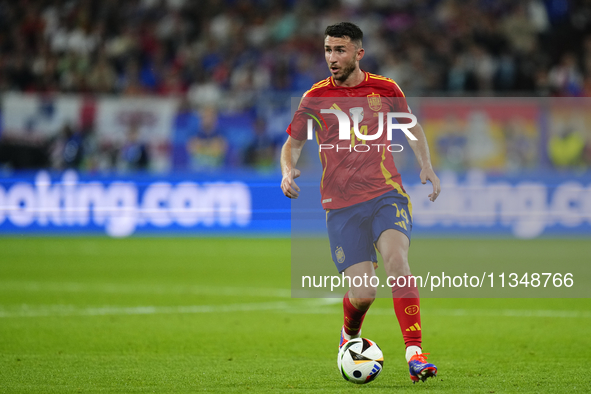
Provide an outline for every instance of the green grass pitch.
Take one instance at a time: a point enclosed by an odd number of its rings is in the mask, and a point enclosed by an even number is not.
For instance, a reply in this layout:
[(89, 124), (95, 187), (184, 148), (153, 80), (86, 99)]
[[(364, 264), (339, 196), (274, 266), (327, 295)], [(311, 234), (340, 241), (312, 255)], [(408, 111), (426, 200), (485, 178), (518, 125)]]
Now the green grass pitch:
[[(121, 393), (246, 392), (349, 393), (360, 392), (456, 392), (493, 393), (516, 392), (588, 392), (591, 388), (591, 303), (589, 299), (423, 299), (422, 304), (424, 350), (431, 353), (429, 360), (439, 367), (438, 378), (412, 385), (403, 356), (402, 337), (389, 299), (378, 299), (364, 322), (364, 335), (380, 344), (385, 356), (384, 372), (374, 383), (360, 387), (344, 381), (336, 370), (337, 341), (342, 320), (340, 304), (317, 299), (290, 299), (290, 243), (289, 239), (161, 238), (5, 238), (0, 240), (0, 393)], [(410, 253), (413, 267), (430, 258), (459, 259), (477, 255), (483, 265), (526, 255), (544, 259), (550, 250), (561, 248), (564, 261), (589, 255), (589, 241), (561, 240), (516, 241), (512, 240), (453, 240), (415, 239)], [(491, 253), (478, 253), (486, 247)]]

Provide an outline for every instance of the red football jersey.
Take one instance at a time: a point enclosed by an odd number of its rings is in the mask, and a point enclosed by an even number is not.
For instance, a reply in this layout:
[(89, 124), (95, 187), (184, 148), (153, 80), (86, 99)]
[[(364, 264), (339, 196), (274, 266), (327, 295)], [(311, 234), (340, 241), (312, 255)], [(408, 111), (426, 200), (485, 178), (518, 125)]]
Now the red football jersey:
[[(291, 137), (298, 140), (308, 139), (308, 119), (313, 119), (323, 172), (320, 184), (322, 199), (323, 209), (338, 209), (369, 200), (394, 189), (406, 196), (391, 151), (400, 150), (390, 146), (391, 142), (387, 138), (387, 112), (401, 112), (410, 113), (404, 94), (393, 80), (385, 77), (365, 72), (365, 79), (355, 87), (341, 87), (336, 85), (331, 77), (317, 83), (305, 93), (290, 125), (287, 130)], [(350, 139), (339, 139), (339, 123), (335, 114), (321, 113), (321, 109), (340, 110), (351, 119)], [(369, 136), (378, 134), (380, 114), (382, 114), (383, 128), (381, 136), (374, 140), (365, 140), (357, 138), (353, 131), (353, 113), (357, 113), (358, 131), (362, 134)]]

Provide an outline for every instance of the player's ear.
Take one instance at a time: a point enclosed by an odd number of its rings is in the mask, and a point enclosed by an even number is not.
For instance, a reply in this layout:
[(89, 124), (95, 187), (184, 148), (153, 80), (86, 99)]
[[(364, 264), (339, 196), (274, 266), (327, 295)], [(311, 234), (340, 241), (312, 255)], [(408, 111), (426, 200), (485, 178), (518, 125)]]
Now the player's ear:
[(356, 60), (358, 60), (358, 61), (362, 59), (364, 55), (365, 51), (363, 48), (359, 48), (357, 51), (357, 55)]

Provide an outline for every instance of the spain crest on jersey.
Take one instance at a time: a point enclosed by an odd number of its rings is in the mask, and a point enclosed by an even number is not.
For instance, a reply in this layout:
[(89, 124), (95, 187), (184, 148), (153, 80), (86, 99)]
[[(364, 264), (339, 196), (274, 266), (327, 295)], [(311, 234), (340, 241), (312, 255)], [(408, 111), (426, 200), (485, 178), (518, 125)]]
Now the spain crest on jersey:
[(368, 103), (370, 108), (374, 111), (378, 111), (380, 110), (382, 106), (381, 99), (380, 95), (372, 92), (372, 94), (367, 95)]
[(337, 261), (342, 264), (345, 260), (345, 255), (343, 250), (341, 246), (340, 246), (336, 248), (335, 253)]

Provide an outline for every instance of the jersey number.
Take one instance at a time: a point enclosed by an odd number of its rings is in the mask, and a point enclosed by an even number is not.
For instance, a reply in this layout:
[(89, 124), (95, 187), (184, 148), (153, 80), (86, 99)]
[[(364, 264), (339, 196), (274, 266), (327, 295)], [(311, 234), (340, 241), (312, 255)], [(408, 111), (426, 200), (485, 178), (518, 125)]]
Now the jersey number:
[(396, 209), (396, 217), (398, 217), (402, 216), (402, 219), (403, 217), (408, 225), (409, 222), (408, 217), (406, 211), (403, 209), (399, 209), (399, 208), (396, 203), (393, 203), (392, 206), (394, 206)]

